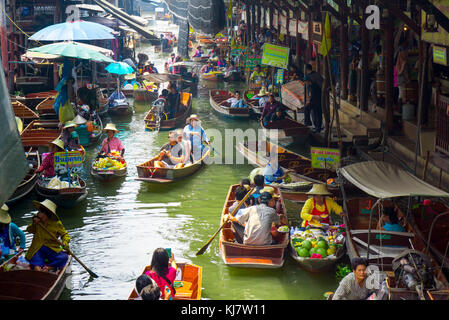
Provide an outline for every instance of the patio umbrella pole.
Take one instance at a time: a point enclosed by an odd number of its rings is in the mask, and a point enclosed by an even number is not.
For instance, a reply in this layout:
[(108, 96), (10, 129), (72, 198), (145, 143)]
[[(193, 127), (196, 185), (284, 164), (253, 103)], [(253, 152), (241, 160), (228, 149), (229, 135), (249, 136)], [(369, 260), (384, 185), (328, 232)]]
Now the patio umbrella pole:
[(369, 257), (370, 239), (371, 233), (372, 215), (374, 210), (382, 199), (380, 197), (376, 202), (371, 209), (370, 213), (369, 226), (369, 230), (367, 244), (367, 259), (369, 263)]

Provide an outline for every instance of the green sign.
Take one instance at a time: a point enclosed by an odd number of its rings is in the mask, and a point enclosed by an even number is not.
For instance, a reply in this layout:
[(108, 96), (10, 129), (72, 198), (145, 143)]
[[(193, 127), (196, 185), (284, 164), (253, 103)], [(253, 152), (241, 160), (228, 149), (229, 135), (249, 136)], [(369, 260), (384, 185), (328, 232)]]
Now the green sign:
[(442, 65), (447, 66), (447, 50), (445, 47), (433, 46), (433, 62)]
[(245, 46), (234, 45), (232, 46), (231, 47), (231, 56), (234, 57), (238, 56), (243, 52), (244, 54), (245, 50)]
[(316, 147), (311, 147), (311, 159), (313, 168), (327, 169), (336, 170), (340, 165), (340, 157), (341, 157), (339, 149), (322, 148)]
[(271, 66), (284, 69), (287, 69), (288, 65), (289, 55), (289, 48), (285, 47), (278, 46), (266, 43), (264, 45), (263, 51), (262, 64)]
[(387, 234), (376, 234), (376, 239), (381, 240), (391, 240), (391, 235)]
[(246, 74), (250, 74), (258, 64), (261, 64), (261, 61), (262, 57), (258, 55), (254, 54), (248, 54), (247, 56), (246, 54), (245, 67), (245, 72)]

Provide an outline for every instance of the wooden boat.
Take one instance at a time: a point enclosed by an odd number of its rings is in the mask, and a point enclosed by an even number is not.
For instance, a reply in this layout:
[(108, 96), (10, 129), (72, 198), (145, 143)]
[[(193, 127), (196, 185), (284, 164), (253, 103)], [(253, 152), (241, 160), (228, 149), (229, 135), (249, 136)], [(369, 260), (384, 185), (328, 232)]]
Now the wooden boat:
[(266, 126), (264, 126), (263, 121), (260, 121), (264, 133), (267, 138), (277, 140), (284, 140), (293, 141), (297, 143), (305, 143), (308, 139), (310, 133), (310, 129), (306, 126), (294, 120), (289, 118), (285, 118), (285, 119), (278, 121), (270, 123)]
[(56, 97), (56, 96), (58, 92), (54, 90), (49, 90), (51, 91), (47, 91), (35, 93), (30, 93), (26, 95), (24, 96), (26, 97), (18, 96), (11, 97), (11, 101), (18, 101), (22, 103), (32, 110), (35, 110), (36, 106), (44, 100), (49, 97)]
[(55, 110), (53, 106), (56, 99), (52, 97), (48, 97), (48, 98), (44, 100), (36, 106), (36, 110), (39, 114), (40, 118), (45, 119), (57, 119), (58, 117)]
[(94, 167), (93, 164), (95, 161), (95, 159), (92, 163), (91, 168), (91, 175), (103, 181), (107, 181), (112, 180), (118, 178), (125, 177), (127, 173), (127, 166), (121, 169), (117, 170), (99, 169)]
[(80, 141), (81, 145), (84, 147), (88, 147), (92, 146), (97, 143), (99, 139), (103, 132), (103, 123), (100, 117), (97, 117), (97, 118), (94, 124), (92, 121), (93, 131), (91, 132), (87, 131), (87, 127), (86, 125), (80, 126), (75, 127), (75, 131), (77, 131)]
[(29, 123), (34, 120), (35, 120), (39, 118), (39, 114), (38, 114), (29, 108), (24, 104), (18, 101), (12, 101), (11, 103), (15, 116), (19, 117), (23, 122), (25, 125)]
[(283, 85), (281, 91), (282, 103), (290, 109), (298, 112), (304, 105), (304, 94), (305, 96), (304, 83), (299, 80), (295, 80)]
[(5, 263), (0, 266), (0, 300), (58, 300), (65, 286), (68, 277), (70, 273), (70, 265), (72, 257), (69, 255), (66, 265), (62, 268), (58, 274), (47, 272), (13, 268), (17, 263), (18, 258), (25, 253), (19, 253)]
[(5, 203), (9, 206), (15, 203), (24, 197), (31, 192), (34, 188), (37, 181), (38, 175), (34, 172), (40, 167), (40, 159), (38, 151), (32, 151), (27, 153), (27, 158), (28, 162), (31, 166), (28, 172), (22, 181), (16, 189), (12, 195)]
[(210, 81), (221, 81), (223, 78), (223, 72), (219, 71), (212, 71), (214, 72), (205, 73), (201, 73), (200, 75), (200, 79)]
[(166, 118), (167, 115), (164, 112), (164, 117), (158, 121), (152, 109), (147, 113), (144, 120), (145, 122), (145, 131), (150, 131), (159, 130), (163, 131), (170, 130), (180, 127), (184, 126), (187, 118), (191, 114), (192, 108), (192, 93), (181, 92), (180, 95), (181, 102), (180, 103), (180, 110), (176, 113), (175, 118), (171, 119)]
[(133, 108), (126, 98), (124, 99), (117, 99), (112, 102), (109, 106), (108, 110), (109, 114), (120, 116), (122, 116), (131, 115), (133, 112)]
[[(386, 271), (389, 281), (391, 290), (397, 287), (401, 290), (391, 291), (396, 294), (396, 298), (404, 298), (418, 300), (419, 298), (415, 291), (411, 291), (396, 284), (395, 276), (392, 267), (392, 260), (405, 250), (411, 249), (424, 252), (425, 248), (425, 244), (420, 238), (416, 236), (411, 225), (405, 221), (405, 232), (395, 232), (376, 229), (378, 221), (377, 217), (380, 216), (378, 205), (373, 214), (371, 224), (369, 264), (379, 267), (380, 270)], [(348, 254), (351, 259), (358, 257), (366, 257), (368, 250), (368, 238), (370, 222), (370, 212), (377, 199), (370, 197), (361, 197), (346, 200), (347, 214), (344, 218), (347, 230), (346, 235), (346, 243)], [(433, 265), (435, 277), (442, 282), (445, 289), (444, 291), (431, 291), (431, 295), (443, 293), (442, 298), (449, 299), (449, 283), (436, 262), (433, 258), (429, 256)], [(398, 217), (403, 219), (405, 216), (399, 208), (393, 203), (385, 200), (382, 206), (395, 206), (398, 211)]]
[[(182, 281), (182, 286), (176, 289), (176, 294), (173, 300), (201, 300), (202, 286), (202, 267), (193, 264), (187, 263), (176, 263), (177, 267), (177, 272), (180, 272), (181, 276), (180, 278), (176, 278), (175, 282)], [(133, 300), (138, 297), (137, 293), (134, 288), (127, 300)], [(147, 271), (151, 271), (151, 266), (146, 266), (142, 273), (143, 274)]]
[[(272, 234), (273, 238), (278, 244), (272, 245), (260, 246), (246, 245), (235, 242), (235, 235), (231, 228), (231, 222), (228, 222), (222, 229), (220, 233), (219, 245), (222, 258), (225, 264), (229, 266), (247, 268), (281, 268), (286, 258), (286, 249), (289, 243), (289, 233), (280, 233), (272, 229)], [(232, 185), (229, 190), (224, 206), (220, 220), (221, 221), (224, 215), (229, 213), (228, 209), (235, 201), (235, 189), (240, 185)], [(280, 196), (281, 206), (281, 211), (284, 215), (286, 211), (282, 196), (279, 189), (274, 186), (275, 192)]]
[(157, 156), (148, 161), (141, 164), (137, 166), (137, 170), (138, 176), (137, 180), (150, 183), (158, 183), (160, 184), (169, 183), (181, 180), (192, 175), (200, 169), (204, 165), (204, 161), (209, 157), (210, 153), (210, 149), (207, 149), (203, 154), (202, 158), (191, 164), (180, 168), (164, 168), (154, 167), (154, 162), (157, 158)]
[(250, 107), (242, 108), (231, 107), (229, 102), (226, 101), (234, 95), (230, 91), (220, 90), (210, 90), (209, 93), (210, 99), (210, 103), (214, 110), (225, 117), (237, 119), (245, 119), (249, 118), (250, 112)]
[(158, 98), (158, 92), (156, 91), (150, 91), (146, 89), (137, 89), (132, 91), (134, 92), (133, 93), (134, 101), (141, 102), (151, 103), (152, 102)]
[(206, 63), (209, 59), (211, 57), (207, 56), (203, 56), (199, 57), (192, 57), (191, 59), (193, 62)]
[(87, 197), (88, 192), (86, 186), (86, 182), (78, 176), (76, 179), (81, 187), (72, 187), (61, 189), (51, 189), (46, 187), (47, 183), (42, 179), (38, 179), (36, 185), (36, 191), (39, 196), (45, 199), (49, 199), (55, 203), (59, 206), (68, 208), (73, 207), (79, 202), (83, 200)]
[(250, 99), (254, 96), (258, 94), (260, 90), (256, 89), (248, 89), (243, 92), (243, 97), (246, 103), (250, 106), (253, 113), (254, 113), (259, 119), (261, 115), (264, 107), (259, 105), (259, 99), (256, 100)]
[(61, 133), (61, 129), (59, 126), (59, 120), (33, 120), (21, 133), (21, 137), (22, 143), (25, 148), (26, 149), (31, 147), (35, 148), (42, 147), (48, 147), (49, 143), (59, 137)]
[(202, 38), (198, 39), (197, 37), (198, 42), (203, 46), (212, 46), (216, 43), (215, 42), (213, 39), (207, 38)]
[[(436, 201), (429, 206), (426, 206), (422, 203), (413, 208), (410, 216), (411, 222), (414, 232), (429, 248), (430, 252), (438, 263), (440, 265), (444, 263), (443, 267), (449, 271), (449, 251), (446, 252), (449, 240), (449, 214), (444, 214), (449, 212), (449, 206), (448, 206), (442, 202)], [(429, 234), (430, 236), (430, 243), (429, 240)]]

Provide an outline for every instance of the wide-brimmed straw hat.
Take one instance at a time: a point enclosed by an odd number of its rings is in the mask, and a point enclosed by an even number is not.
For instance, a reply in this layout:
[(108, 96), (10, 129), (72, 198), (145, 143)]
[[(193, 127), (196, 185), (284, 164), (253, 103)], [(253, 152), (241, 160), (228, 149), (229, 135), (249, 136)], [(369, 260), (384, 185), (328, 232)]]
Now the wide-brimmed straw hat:
[(0, 209), (0, 223), (4, 224), (8, 224), (11, 222), (11, 218), (9, 214), (9, 209), (7, 205), (5, 204), (4, 203)]
[(277, 198), (280, 196), (276, 194), (275, 195), (275, 191), (273, 187), (265, 186), (261, 191), (260, 189), (260, 194), (265, 193), (263, 192), (267, 192), (270, 193), (273, 198)]
[(111, 123), (108, 123), (103, 130), (103, 131), (107, 131), (110, 130), (116, 132), (116, 133), (120, 131), (116, 128), (115, 124)]
[(66, 129), (72, 127), (76, 127), (76, 125), (74, 121), (67, 121), (64, 125), (63, 129)]
[(331, 194), (327, 189), (325, 184), (313, 184), (313, 185), (312, 189), (308, 192), (305, 194), (312, 195), (331, 195)]
[(53, 214), (55, 218), (59, 219), (59, 218), (56, 213), (57, 205), (52, 201), (48, 199), (45, 199), (45, 200), (41, 202), (34, 200), (33, 203), (34, 207), (39, 210), (43, 208), (45, 210)]
[(259, 95), (259, 97), (268, 95), (269, 91), (268, 93), (265, 89), (265, 87), (262, 87), (257, 95), (258, 97)]
[(49, 143), (52, 145), (54, 145), (60, 148), (60, 149), (64, 150), (64, 142), (60, 139), (58, 139), (60, 138), (56, 139)]
[(72, 121), (77, 125), (81, 125), (87, 123), (87, 120), (85, 118), (78, 114)]
[(187, 123), (191, 122), (189, 121), (193, 119), (199, 121), (200, 121), (198, 117), (198, 115), (194, 114), (193, 114), (186, 119), (186, 123)]
[(127, 80), (131, 80), (136, 78), (136, 76), (133, 72), (132, 74), (128, 74), (124, 76), (124, 79)]

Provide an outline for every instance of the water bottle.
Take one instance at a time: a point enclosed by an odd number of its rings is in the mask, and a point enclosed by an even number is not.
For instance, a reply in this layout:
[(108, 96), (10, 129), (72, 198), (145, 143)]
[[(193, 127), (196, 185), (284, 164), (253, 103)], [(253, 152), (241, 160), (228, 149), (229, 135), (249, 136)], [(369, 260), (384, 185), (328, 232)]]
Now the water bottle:
[(290, 232), (290, 236), (294, 236), (293, 235), (295, 231), (295, 228), (293, 227), (291, 227)]
[(167, 295), (170, 295), (170, 299), (168, 300), (173, 300), (173, 297), (169, 294), (171, 294), (171, 291), (169, 287), (167, 286), (165, 286), (165, 291)]

